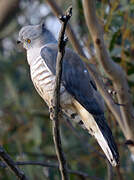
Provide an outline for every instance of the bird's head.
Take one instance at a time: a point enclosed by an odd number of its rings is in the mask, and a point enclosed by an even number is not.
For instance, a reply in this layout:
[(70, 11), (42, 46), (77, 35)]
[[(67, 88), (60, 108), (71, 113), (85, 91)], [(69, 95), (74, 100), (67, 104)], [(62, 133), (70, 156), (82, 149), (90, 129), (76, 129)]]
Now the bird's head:
[(28, 50), (29, 49), (36, 46), (37, 47), (41, 47), (46, 44), (49, 43), (55, 43), (56, 41), (56, 40), (50, 31), (46, 28), (44, 23), (42, 23), (38, 25), (30, 25), (22, 27), (22, 29), (20, 30), (18, 38), (17, 43), (18, 44), (22, 43), (24, 48)]

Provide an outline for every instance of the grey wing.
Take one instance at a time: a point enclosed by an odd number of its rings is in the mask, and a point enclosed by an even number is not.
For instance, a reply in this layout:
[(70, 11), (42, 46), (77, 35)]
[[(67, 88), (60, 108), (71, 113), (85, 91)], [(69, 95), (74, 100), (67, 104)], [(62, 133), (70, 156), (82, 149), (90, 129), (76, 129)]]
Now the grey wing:
[[(97, 91), (96, 85), (90, 76), (88, 71), (85, 65), (76, 53), (67, 48), (65, 54), (63, 62), (62, 73), (62, 82), (66, 89), (89, 113), (96, 115), (103, 114), (103, 110), (102, 109), (97, 102), (95, 97), (94, 96), (95, 93), (92, 91)], [(57, 50), (57, 46), (54, 44), (48, 44), (48, 45), (41, 49), (41, 55), (48, 67), (55, 76), (56, 72), (56, 64)]]
[[(84, 64), (78, 55), (69, 49), (66, 49), (66, 50), (63, 62), (62, 73), (62, 82), (68, 92), (92, 115), (99, 128), (100, 132), (98, 137), (98, 131), (95, 127), (94, 130), (94, 135), (104, 151), (110, 162), (115, 166), (118, 161), (118, 157), (119, 157), (117, 148), (113, 138), (112, 133), (105, 120), (103, 109), (102, 109), (97, 101), (97, 98), (99, 102), (99, 98), (96, 95), (97, 89), (95, 84), (90, 76), (88, 71)], [(41, 49), (41, 55), (44, 60), (46, 64), (53, 74), (56, 74), (56, 64), (57, 50), (57, 46), (53, 44), (50, 44)], [(104, 139), (100, 139), (101, 132), (103, 134), (104, 138)], [(106, 140), (107, 144), (105, 144), (105, 140)]]

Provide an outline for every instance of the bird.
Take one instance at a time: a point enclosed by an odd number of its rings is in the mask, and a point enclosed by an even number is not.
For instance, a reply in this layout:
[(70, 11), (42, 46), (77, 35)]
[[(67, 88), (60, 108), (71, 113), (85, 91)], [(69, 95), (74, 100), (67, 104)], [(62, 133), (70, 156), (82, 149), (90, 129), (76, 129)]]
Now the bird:
[[(89, 132), (97, 141), (112, 166), (117, 166), (119, 163), (119, 156), (118, 149), (113, 137), (111, 130), (107, 124), (106, 119), (104, 114), (105, 110), (104, 105), (104, 101), (97, 89), (96, 85), (85, 64), (81, 59), (79, 55), (70, 48), (65, 48), (65, 54), (63, 60), (62, 67), (62, 71), (60, 91), (60, 102), (61, 112), (67, 116), (71, 120), (77, 123)], [(55, 83), (56, 73), (56, 61), (58, 50), (58, 43), (52, 32), (47, 29), (45, 23), (41, 23), (37, 25), (28, 25), (21, 28), (19, 32), (17, 43), (19, 44), (21, 43), (26, 50), (28, 65), (29, 63), (31, 79), (35, 88), (40, 96), (41, 96), (48, 106), (50, 108), (52, 105), (54, 87)]]

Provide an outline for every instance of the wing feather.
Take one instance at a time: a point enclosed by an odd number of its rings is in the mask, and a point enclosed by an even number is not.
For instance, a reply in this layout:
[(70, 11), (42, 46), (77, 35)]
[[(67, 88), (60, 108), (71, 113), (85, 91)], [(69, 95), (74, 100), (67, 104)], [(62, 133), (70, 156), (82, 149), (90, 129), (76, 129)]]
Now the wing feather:
[[(114, 167), (118, 162), (118, 157), (119, 157), (117, 148), (113, 138), (112, 133), (105, 120), (104, 113), (103, 109), (98, 102), (99, 101), (101, 101), (100, 97), (95, 84), (86, 67), (78, 55), (71, 50), (67, 48), (65, 52), (65, 55), (63, 60), (62, 75), (62, 83), (65, 87), (66, 89), (74, 98), (82, 107), (82, 108), (79, 108), (76, 107), (83, 121), (86, 127), (92, 135), (94, 135), (100, 145), (111, 163)], [(56, 73), (56, 65), (57, 49), (57, 45), (55, 44), (48, 44), (43, 47), (41, 51), (41, 55), (45, 62), (48, 67), (55, 76)], [(81, 110), (79, 109), (82, 109), (82, 112), (79, 112)], [(90, 132), (92, 128), (93, 132)]]
[[(68, 48), (67, 47), (65, 54), (63, 62), (62, 75), (62, 82), (66, 89), (82, 106), (86, 108), (86, 110), (92, 114), (96, 115), (103, 114), (103, 110), (99, 105), (97, 102), (95, 97), (94, 96), (94, 91), (98, 91), (97, 90), (95, 83), (89, 73), (85, 65), (82, 61), (78, 55)], [(48, 45), (44, 47), (41, 51), (41, 55), (48, 67), (52, 72), (55, 76), (56, 72), (56, 64), (57, 50), (57, 46), (54, 44), (48, 44)]]

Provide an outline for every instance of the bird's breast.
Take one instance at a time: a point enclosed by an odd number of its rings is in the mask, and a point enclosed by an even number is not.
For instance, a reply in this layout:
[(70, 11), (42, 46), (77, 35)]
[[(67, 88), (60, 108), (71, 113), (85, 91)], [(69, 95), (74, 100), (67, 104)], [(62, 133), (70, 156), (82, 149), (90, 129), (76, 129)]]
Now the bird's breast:
[[(37, 59), (30, 64), (31, 78), (36, 89), (40, 96), (45, 100), (49, 107), (51, 104), (51, 102), (53, 98), (53, 94), (55, 82), (55, 75), (52, 74), (52, 73), (47, 66), (41, 56), (40, 55)], [(61, 83), (60, 94), (60, 98), (61, 106), (65, 106), (72, 103), (72, 96), (66, 91), (64, 86)]]
[(42, 98), (48, 103), (49, 103), (51, 98), (52, 98), (54, 84), (55, 82), (55, 77), (52, 73), (48, 68), (43, 59), (39, 56), (31, 65), (30, 63), (31, 77), (31, 78), (33, 82), (36, 89)]

